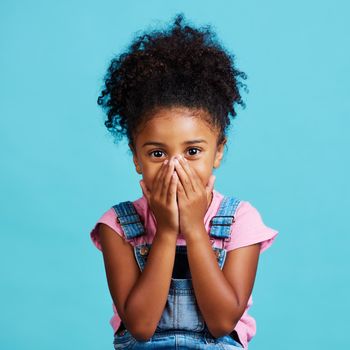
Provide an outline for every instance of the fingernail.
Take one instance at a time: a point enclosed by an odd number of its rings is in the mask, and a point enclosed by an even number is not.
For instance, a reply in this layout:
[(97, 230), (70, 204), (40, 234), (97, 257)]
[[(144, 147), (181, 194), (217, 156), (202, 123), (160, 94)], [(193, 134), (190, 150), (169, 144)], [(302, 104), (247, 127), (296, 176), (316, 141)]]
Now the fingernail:
[(176, 157), (174, 160), (174, 163), (178, 165), (179, 163), (178, 159)]
[(164, 163), (165, 166), (168, 162), (168, 160), (165, 160)]

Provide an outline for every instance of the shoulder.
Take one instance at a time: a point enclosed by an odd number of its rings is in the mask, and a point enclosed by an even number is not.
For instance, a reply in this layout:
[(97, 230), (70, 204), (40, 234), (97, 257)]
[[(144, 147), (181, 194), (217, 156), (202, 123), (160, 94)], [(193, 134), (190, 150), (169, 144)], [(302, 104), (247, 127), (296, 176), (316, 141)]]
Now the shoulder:
[[(113, 205), (105, 211), (99, 218), (94, 225), (94, 226), (90, 232), (90, 237), (93, 243), (97, 249), (102, 250), (100, 240), (98, 227), (100, 223), (102, 223), (110, 227), (113, 231), (124, 239), (125, 237), (123, 230), (120, 223), (118, 221), (118, 217), (115, 209), (114, 208), (115, 205)], [(133, 205), (137, 213), (142, 217), (144, 216), (145, 206), (144, 201), (142, 197), (132, 201), (130, 201)], [(115, 204), (119, 204), (127, 201), (121, 201)]]
[(260, 253), (261, 253), (271, 246), (275, 239), (278, 233), (278, 231), (266, 225), (258, 209), (248, 201), (244, 200), (239, 200), (235, 213), (233, 224), (231, 226), (231, 236), (229, 241), (227, 242), (226, 249), (231, 250), (241, 247), (258, 243), (261, 243), (260, 248)]
[(90, 237), (93, 243), (97, 249), (102, 250), (100, 240), (99, 229), (99, 224), (102, 223), (110, 227), (111, 228), (118, 234), (122, 237), (124, 237), (123, 231), (120, 226), (120, 225), (117, 221), (117, 217), (114, 209), (111, 207), (103, 213), (97, 221), (94, 226), (90, 232)]

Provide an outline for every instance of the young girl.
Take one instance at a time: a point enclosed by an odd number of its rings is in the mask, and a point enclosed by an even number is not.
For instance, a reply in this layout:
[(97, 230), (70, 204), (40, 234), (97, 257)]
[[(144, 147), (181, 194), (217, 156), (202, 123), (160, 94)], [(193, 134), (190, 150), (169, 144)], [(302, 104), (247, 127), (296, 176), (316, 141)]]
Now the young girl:
[(113, 302), (114, 315), (110, 322), (114, 330), (114, 349), (121, 349), (248, 349), (248, 343), (256, 333), (256, 322), (247, 312), (252, 303), (252, 292), (260, 253), (271, 245), (278, 232), (264, 224), (258, 211), (250, 203), (231, 196), (225, 196), (214, 189), (213, 169), (218, 168), (223, 157), (230, 120), (228, 115), (236, 116), (235, 104), (244, 105), (239, 90), (246, 75), (234, 67), (233, 58), (217, 42), (209, 26), (199, 29), (183, 24), (183, 14), (178, 14), (169, 30), (151, 32), (135, 39), (127, 52), (112, 60), (105, 79), (105, 86), (97, 102), (107, 111), (106, 127), (117, 137), (126, 134), (136, 170), (143, 177), (140, 181), (143, 196), (133, 201), (123, 201), (111, 206), (100, 218), (91, 232), (92, 242), (102, 251), (109, 289)]

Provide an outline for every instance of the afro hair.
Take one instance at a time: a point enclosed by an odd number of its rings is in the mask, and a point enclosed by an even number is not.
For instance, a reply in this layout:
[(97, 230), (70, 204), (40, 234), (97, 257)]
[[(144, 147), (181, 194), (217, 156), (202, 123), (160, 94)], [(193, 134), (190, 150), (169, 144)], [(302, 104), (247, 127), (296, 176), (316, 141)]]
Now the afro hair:
[(120, 139), (123, 135), (127, 136), (129, 144), (133, 145), (134, 136), (140, 125), (158, 109), (164, 107), (185, 107), (197, 110), (204, 110), (209, 117), (209, 122), (219, 130), (218, 144), (223, 140), (230, 122), (229, 114), (233, 119), (236, 114), (235, 104), (245, 107), (240, 94), (241, 86), (247, 91), (246, 86), (241, 80), (247, 78), (246, 74), (236, 69), (234, 63), (234, 55), (228, 52), (219, 44), (215, 34), (209, 25), (197, 29), (184, 23), (184, 16), (181, 12), (175, 16), (173, 25), (164, 30), (156, 30), (145, 32), (134, 38), (127, 51), (112, 59), (104, 79), (104, 86), (97, 100), (98, 105), (106, 112), (107, 118), (104, 123), (108, 130), (114, 135), (116, 140)]

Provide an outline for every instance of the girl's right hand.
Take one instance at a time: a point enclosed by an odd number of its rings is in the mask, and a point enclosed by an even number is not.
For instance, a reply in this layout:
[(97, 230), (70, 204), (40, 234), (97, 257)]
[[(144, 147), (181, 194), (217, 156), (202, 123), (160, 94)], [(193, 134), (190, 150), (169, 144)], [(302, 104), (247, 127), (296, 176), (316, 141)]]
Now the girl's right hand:
[(175, 235), (179, 234), (179, 212), (177, 202), (177, 183), (179, 180), (176, 172), (174, 172), (175, 167), (174, 164), (174, 156), (169, 161), (165, 160), (160, 168), (153, 181), (152, 190), (151, 192), (146, 187), (143, 180), (139, 180), (143, 193), (147, 199), (151, 209), (157, 221), (157, 232), (169, 232)]

